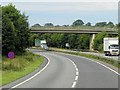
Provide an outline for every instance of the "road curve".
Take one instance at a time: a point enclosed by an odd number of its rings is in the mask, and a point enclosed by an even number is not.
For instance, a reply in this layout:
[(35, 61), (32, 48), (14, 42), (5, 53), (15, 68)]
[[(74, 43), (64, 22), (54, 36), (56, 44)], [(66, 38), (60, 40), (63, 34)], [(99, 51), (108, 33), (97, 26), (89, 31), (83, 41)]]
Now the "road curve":
[[(80, 57), (82, 56), (77, 56), (60, 53), (52, 52), (44, 52), (33, 50), (31, 51), (34, 52), (34, 53), (43, 55), (50, 59), (50, 62), (46, 68), (41, 73), (37, 75), (33, 78), (24, 83), (19, 85), (20, 84), (12, 85), (12, 87), (19, 88), (73, 88), (71, 87), (78, 88), (118, 88), (118, 76), (117, 74), (102, 66), (86, 58)], [(8, 88), (10, 88), (9, 86)], [(18, 87), (15, 87), (16, 86)]]
[[(65, 54), (61, 53), (56, 53), (59, 55), (66, 57), (70, 59), (77, 65), (79, 72), (79, 76), (78, 81), (76, 87), (77, 88), (118, 88), (118, 81), (119, 75), (110, 70), (106, 68), (101, 65), (98, 64), (94, 62), (90, 59), (85, 58), (80, 56)], [(53, 53), (55, 53), (54, 51)]]
[(39, 52), (35, 50), (33, 51), (31, 51), (37, 54), (40, 54), (47, 57), (50, 61), (47, 67), (43, 71), (33, 78), (29, 80), (26, 82), (22, 81), (25, 83), (20, 82), (23, 84), (17, 84), (12, 86), (12, 88), (71, 88), (73, 85), (74, 79), (75, 81), (76, 74), (76, 70), (75, 66), (69, 59), (59, 55), (49, 53), (43, 52), (39, 51), (41, 52)]

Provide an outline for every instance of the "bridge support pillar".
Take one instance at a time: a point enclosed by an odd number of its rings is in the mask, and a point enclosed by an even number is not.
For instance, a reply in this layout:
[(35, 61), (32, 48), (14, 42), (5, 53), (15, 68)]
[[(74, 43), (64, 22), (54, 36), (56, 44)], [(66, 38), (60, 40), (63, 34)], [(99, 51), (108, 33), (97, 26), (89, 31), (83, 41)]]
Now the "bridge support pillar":
[(90, 51), (94, 51), (93, 47), (95, 36), (95, 34), (91, 34), (90, 37)]

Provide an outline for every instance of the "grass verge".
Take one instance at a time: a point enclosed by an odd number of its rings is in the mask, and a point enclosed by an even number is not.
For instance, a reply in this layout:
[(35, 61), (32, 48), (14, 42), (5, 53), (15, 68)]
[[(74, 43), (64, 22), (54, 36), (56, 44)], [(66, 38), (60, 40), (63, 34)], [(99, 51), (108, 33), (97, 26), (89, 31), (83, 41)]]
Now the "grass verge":
[(85, 54), (78, 52), (71, 52), (59, 50), (53, 50), (55, 51), (69, 54), (77, 55), (82, 56), (88, 58), (93, 59), (97, 61), (101, 61), (109, 64), (114, 66), (118, 68), (120, 68), (120, 61), (119, 61), (112, 59), (99, 56), (89, 54)]
[(4, 85), (14, 81), (32, 72), (40, 66), (44, 61), (44, 57), (42, 56), (36, 55), (32, 53), (28, 52), (27, 51), (24, 55), (20, 56), (15, 56), (15, 58), (11, 60), (4, 56), (3, 58), (3, 62), (2, 63), (3, 65), (2, 68), (3, 66), (2, 70), (3, 68), (2, 75), (2, 85)]

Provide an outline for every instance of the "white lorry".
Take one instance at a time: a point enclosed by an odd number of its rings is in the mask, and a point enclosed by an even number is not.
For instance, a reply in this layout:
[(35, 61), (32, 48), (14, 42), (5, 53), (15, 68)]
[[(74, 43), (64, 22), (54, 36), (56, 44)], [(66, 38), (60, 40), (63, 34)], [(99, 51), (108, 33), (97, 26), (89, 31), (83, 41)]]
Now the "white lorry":
[(117, 55), (118, 57), (119, 53), (119, 46), (118, 42), (119, 44), (118, 38), (119, 37), (115, 38), (104, 38), (104, 47), (103, 45), (105, 55), (107, 56), (108, 55)]
[(47, 45), (46, 40), (40, 40), (40, 44), (41, 48), (46, 49), (44, 50), (48, 50), (48, 46)]

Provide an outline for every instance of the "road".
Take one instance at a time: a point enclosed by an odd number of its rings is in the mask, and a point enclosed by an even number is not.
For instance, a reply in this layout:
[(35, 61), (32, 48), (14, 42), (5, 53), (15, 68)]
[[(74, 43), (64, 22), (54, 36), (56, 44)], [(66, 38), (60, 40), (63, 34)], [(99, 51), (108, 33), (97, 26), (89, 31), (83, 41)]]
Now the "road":
[(100, 53), (88, 52), (82, 52), (80, 53), (90, 54), (98, 56), (107, 58), (117, 60), (119, 60), (119, 57), (117, 56), (105, 56), (105, 54)]
[(55, 48), (51, 48), (51, 50), (56, 50), (54, 51), (58, 50), (57, 51), (70, 52), (77, 52), (87, 54), (89, 54), (102, 57), (111, 59), (115, 60), (119, 60), (119, 57), (117, 56), (105, 56), (105, 54), (101, 53), (94, 52), (90, 52), (84, 51), (84, 52), (77, 50), (68, 50)]
[(53, 52), (46, 52), (34, 50), (31, 51), (34, 52), (34, 53), (44, 55), (49, 60), (47, 66), (42, 71), (37, 73), (36, 75), (31, 78), (32, 77), (27, 77), (27, 79), (20, 82), (16, 83), (12, 85), (7, 85), (3, 87), (10, 88), (46, 88), (118, 88), (118, 75), (112, 71), (107, 68), (106, 68), (99, 64), (94, 62), (89, 59), (79, 56), (75, 56), (61, 53)]

